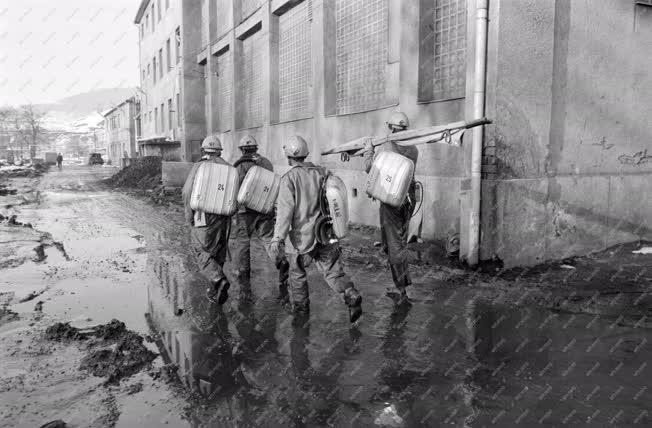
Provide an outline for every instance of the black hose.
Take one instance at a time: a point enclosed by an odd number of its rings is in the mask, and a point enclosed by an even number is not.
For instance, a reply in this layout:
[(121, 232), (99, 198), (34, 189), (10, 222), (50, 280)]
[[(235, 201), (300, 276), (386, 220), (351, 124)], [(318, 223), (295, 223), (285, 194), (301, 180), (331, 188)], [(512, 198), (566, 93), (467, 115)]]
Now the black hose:
[[(424, 195), (424, 188), (422, 182), (418, 181), (415, 181), (415, 189), (417, 186), (420, 190), (420, 199), (418, 207), (414, 212), (410, 218), (413, 218), (421, 209), (423, 205)], [(416, 192), (415, 190), (415, 194), (416, 196)]]

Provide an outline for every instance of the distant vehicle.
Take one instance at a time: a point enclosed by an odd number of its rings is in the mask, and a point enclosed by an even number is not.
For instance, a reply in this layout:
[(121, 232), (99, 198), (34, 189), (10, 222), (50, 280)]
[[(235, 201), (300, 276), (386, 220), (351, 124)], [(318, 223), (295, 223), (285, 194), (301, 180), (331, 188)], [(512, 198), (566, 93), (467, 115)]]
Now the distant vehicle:
[(89, 156), (88, 165), (103, 165), (104, 163), (100, 153), (91, 153)]

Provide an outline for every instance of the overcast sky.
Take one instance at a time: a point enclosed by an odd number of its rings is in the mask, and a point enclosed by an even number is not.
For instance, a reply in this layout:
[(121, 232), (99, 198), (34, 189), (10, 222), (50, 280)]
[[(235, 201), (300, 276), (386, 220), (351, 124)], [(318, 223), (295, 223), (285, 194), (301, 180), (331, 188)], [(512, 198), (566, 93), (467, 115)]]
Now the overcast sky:
[(133, 21), (140, 0), (0, 0), (0, 105), (13, 104), (53, 102), (64, 97), (101, 88), (138, 86), (138, 33)]

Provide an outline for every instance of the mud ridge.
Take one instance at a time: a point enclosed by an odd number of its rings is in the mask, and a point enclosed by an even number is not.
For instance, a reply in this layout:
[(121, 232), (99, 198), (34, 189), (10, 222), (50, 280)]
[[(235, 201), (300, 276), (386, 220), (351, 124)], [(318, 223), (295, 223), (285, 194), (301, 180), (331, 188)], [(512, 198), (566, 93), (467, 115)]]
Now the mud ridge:
[(115, 319), (108, 323), (92, 327), (81, 329), (72, 326), (68, 323), (57, 323), (47, 328), (44, 335), (46, 339), (56, 341), (84, 341), (93, 339), (88, 354), (82, 360), (79, 368), (99, 377), (105, 377), (105, 384), (112, 384), (119, 383), (122, 378), (131, 376), (147, 366), (158, 356), (143, 345), (144, 337), (126, 328), (124, 323)]

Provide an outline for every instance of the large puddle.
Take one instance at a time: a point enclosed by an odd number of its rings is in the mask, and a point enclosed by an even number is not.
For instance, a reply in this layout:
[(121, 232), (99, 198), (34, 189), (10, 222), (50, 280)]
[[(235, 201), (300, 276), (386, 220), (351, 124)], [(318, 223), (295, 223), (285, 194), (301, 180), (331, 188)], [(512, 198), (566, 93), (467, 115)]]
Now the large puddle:
[[(195, 396), (187, 416), (195, 426), (468, 426), (517, 426), (583, 424), (590, 426), (648, 426), (651, 399), (649, 357), (651, 332), (647, 329), (620, 326), (617, 317), (571, 314), (492, 303), (476, 292), (457, 290), (441, 291), (435, 299), (419, 299), (409, 311), (392, 313), (379, 287), (365, 283), (360, 273), (355, 275), (366, 295), (364, 320), (353, 329), (348, 325), (342, 304), (314, 277), (311, 286), (312, 313), (309, 320), (291, 318), (276, 305), (273, 284), (259, 281), (252, 284), (258, 300), (253, 304), (241, 304), (232, 299), (222, 308), (205, 300), (203, 279), (191, 275), (192, 263), (169, 254), (151, 253), (149, 263), (153, 277), (148, 286), (149, 318), (165, 358), (177, 365), (179, 381)], [(256, 267), (254, 278), (273, 278), (273, 271)]]

